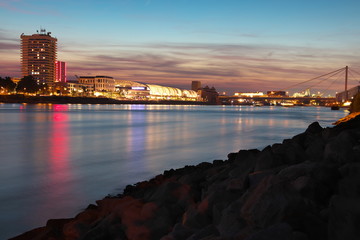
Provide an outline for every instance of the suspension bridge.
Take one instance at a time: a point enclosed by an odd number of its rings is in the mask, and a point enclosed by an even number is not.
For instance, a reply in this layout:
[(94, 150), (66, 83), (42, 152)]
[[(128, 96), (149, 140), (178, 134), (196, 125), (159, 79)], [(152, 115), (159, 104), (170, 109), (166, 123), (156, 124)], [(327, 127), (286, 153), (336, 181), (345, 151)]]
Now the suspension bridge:
[[(236, 96), (221, 96), (220, 99), (224, 104), (235, 104), (240, 102), (251, 103), (257, 102), (268, 103), (276, 103), (288, 101), (292, 101), (293, 103), (302, 104), (312, 103), (316, 105), (330, 105), (336, 103), (336, 99), (335, 94), (341, 91), (344, 96), (342, 99), (346, 101), (350, 99), (348, 87), (352, 85), (359, 85), (360, 81), (360, 73), (347, 66), (330, 72), (292, 85), (277, 91), (272, 91), (274, 94), (251, 96), (238, 95)], [(290, 96), (287, 93), (292, 90), (297, 92)], [(275, 93), (283, 93), (281, 94), (277, 94)]]
[[(347, 67), (341, 68), (336, 70), (316, 77), (311, 79), (294, 84), (287, 87), (284, 91), (289, 91), (289, 90), (299, 86), (305, 86), (305, 89), (301, 92), (306, 92), (310, 93), (311, 89), (317, 89), (322, 92), (320, 96), (325, 95), (327, 91), (336, 91), (336, 93), (341, 91), (341, 85), (345, 93), (347, 93), (349, 84), (358, 85), (360, 81), (360, 73), (346, 66)], [(349, 96), (345, 99), (348, 100)]]

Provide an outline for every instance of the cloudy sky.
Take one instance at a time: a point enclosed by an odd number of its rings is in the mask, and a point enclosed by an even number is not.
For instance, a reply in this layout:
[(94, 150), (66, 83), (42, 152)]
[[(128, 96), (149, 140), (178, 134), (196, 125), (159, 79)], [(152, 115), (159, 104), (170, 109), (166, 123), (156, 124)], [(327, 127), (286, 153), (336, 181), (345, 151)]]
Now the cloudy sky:
[[(58, 60), (67, 62), (69, 79), (75, 79), (75, 75), (107, 75), (116, 78), (186, 88), (190, 88), (191, 80), (200, 80), (204, 85), (215, 86), (217, 90), (231, 92), (236, 91), (301, 90), (302, 86), (297, 89), (287, 89), (292, 85), (347, 66), (360, 73), (360, 0), (87, 0), (0, 0), (0, 76), (20, 77), (20, 34), (31, 35), (43, 27), (58, 39)], [(330, 89), (341, 91), (335, 82)]]

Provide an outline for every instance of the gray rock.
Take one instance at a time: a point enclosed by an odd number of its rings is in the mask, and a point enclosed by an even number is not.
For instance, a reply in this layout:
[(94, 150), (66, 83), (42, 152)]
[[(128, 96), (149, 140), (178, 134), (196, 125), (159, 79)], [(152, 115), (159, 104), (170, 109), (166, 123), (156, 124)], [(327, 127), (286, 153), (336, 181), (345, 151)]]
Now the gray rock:
[(246, 238), (246, 240), (293, 240), (293, 236), (292, 229), (290, 225), (286, 223), (277, 223), (263, 230), (257, 232)]
[(297, 231), (295, 231), (292, 233), (293, 237), (292, 235), (292, 240), (307, 240), (309, 239), (305, 233)]
[(306, 157), (303, 147), (299, 144), (294, 141), (290, 140), (285, 140), (284, 139), (283, 144), (275, 144), (272, 146), (272, 150), (274, 154), (281, 157), (283, 164), (294, 164), (305, 161), (305, 155)]
[(264, 178), (271, 176), (275, 176), (275, 171), (272, 169), (268, 170), (267, 170), (255, 172), (248, 175), (249, 187), (253, 188), (257, 186)]
[(212, 220), (208, 213), (208, 206), (206, 206), (206, 208), (203, 212), (202, 209), (198, 209), (193, 207), (188, 208), (188, 209), (184, 214), (183, 220), (183, 224), (188, 227), (194, 229), (199, 229), (203, 228), (211, 223)]
[(311, 140), (311, 144), (308, 144), (305, 151), (306, 157), (307, 160), (314, 161), (321, 161), (323, 158), (323, 154), (326, 142), (325, 144), (325, 142), (321, 136), (316, 136)]
[(245, 176), (251, 172), (253, 172), (256, 164), (256, 160), (258, 155), (260, 152), (259, 150), (240, 150), (235, 156), (229, 174), (230, 177), (241, 177)]
[(341, 196), (348, 197), (358, 197), (360, 194), (360, 163), (356, 162), (358, 163), (349, 163), (344, 166), (341, 170), (344, 177), (338, 182), (338, 191)]
[(323, 129), (318, 122), (313, 122), (313, 123), (309, 125), (305, 132), (307, 134), (317, 134), (321, 133)]
[(313, 171), (315, 167), (315, 163), (308, 162), (304, 162), (298, 164), (289, 166), (281, 170), (278, 174), (279, 177), (286, 180), (291, 181), (295, 180), (299, 177), (303, 176), (308, 175)]
[(194, 233), (194, 230), (190, 229), (192, 228), (187, 227), (180, 223), (176, 223), (178, 224), (175, 224), (173, 230), (167, 235), (162, 237), (161, 240), (184, 240), (186, 239)]
[(343, 164), (354, 161), (354, 152), (353, 148), (356, 142), (356, 141), (353, 137), (350, 130), (349, 130), (342, 132), (335, 138), (331, 141), (327, 143), (324, 149), (324, 160), (328, 162), (332, 162), (340, 164)]
[(302, 199), (299, 194), (287, 187), (287, 182), (281, 182), (277, 176), (267, 176), (259, 184), (244, 197), (244, 202), (241, 208), (241, 215), (248, 223), (253, 225), (258, 228), (266, 228), (275, 223), (279, 223), (290, 216), (295, 215), (304, 210), (304, 204)]
[(269, 146), (268, 146), (262, 150), (257, 156), (255, 168), (254, 170), (255, 172), (260, 171), (266, 170), (279, 166), (283, 164), (282, 158), (278, 156), (274, 155), (274, 154), (271, 147)]
[(217, 228), (221, 236), (228, 237), (234, 236), (246, 227), (246, 223), (244, 219), (241, 218), (240, 214), (241, 214), (239, 210), (240, 206), (238, 202), (235, 202), (231, 204), (232, 205), (226, 207), (221, 213), (220, 221), (217, 225)]
[(211, 224), (212, 225), (207, 226), (200, 230), (195, 233), (186, 240), (191, 240), (208, 239), (213, 238), (219, 236), (219, 232), (215, 226)]
[(344, 240), (342, 239), (351, 240), (358, 240), (360, 237), (360, 201), (360, 196), (353, 198), (336, 195), (331, 198), (329, 206), (329, 217), (328, 232), (329, 240)]

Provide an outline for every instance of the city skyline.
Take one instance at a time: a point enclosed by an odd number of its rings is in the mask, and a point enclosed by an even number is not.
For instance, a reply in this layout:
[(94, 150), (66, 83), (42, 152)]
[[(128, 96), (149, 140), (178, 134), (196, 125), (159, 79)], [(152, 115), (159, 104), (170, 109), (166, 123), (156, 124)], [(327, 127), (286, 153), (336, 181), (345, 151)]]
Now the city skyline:
[(215, 86), (218, 91), (254, 91), (279, 90), (294, 84), (343, 67), (347, 65), (356, 70), (360, 70), (360, 48), (358, 41), (360, 34), (356, 23), (360, 22), (360, 16), (356, 13), (360, 6), (359, 2), (350, 0), (340, 1), (291, 1), (227, 1), (205, 0), (191, 1), (142, 0), (104, 1), (97, 3), (93, 1), (52, 1), (0, 0), (0, 21), (6, 23), (0, 27), (0, 76), (20, 77), (21, 73), (20, 62), (20, 34), (31, 35), (43, 27), (58, 39), (58, 60), (66, 62), (68, 79), (75, 79), (75, 75), (107, 75), (120, 79), (158, 84), (185, 88), (189, 88), (192, 81), (201, 81), (204, 85)]

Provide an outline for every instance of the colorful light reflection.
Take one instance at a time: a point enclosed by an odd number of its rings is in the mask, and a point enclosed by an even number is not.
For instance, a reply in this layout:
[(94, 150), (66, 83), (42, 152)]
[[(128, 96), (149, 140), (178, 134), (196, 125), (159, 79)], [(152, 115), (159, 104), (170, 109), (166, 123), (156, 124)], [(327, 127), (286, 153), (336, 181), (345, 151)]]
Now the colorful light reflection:
[(71, 175), (71, 170), (69, 164), (70, 151), (69, 149), (70, 145), (69, 128), (68, 105), (53, 105), (53, 117), (52, 126), (50, 134), (49, 155), (50, 169), (50, 173), (49, 177), (52, 184), (57, 187), (57, 194), (64, 194), (68, 191), (68, 187), (66, 183), (70, 181)]

